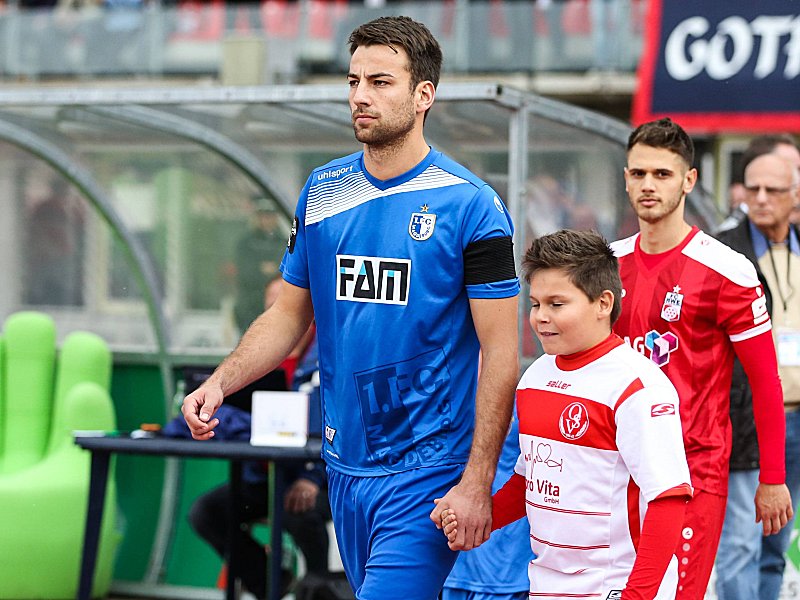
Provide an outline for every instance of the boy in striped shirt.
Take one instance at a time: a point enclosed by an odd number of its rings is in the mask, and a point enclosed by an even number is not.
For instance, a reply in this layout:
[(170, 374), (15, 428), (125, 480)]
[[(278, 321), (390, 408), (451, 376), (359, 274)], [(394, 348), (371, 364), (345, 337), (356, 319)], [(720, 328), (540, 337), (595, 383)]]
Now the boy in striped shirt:
[[(674, 598), (679, 574), (675, 550), (679, 538), (685, 505), (692, 493), (682, 438), (678, 394), (659, 368), (624, 343), (610, 328), (620, 313), (621, 286), (617, 261), (604, 239), (595, 233), (564, 230), (536, 239), (524, 257), (523, 270), (530, 287), (530, 322), (546, 354), (533, 363), (522, 376), (516, 392), (519, 421), (520, 456), (511, 479), (493, 497), (492, 529), (498, 529), (527, 515), (530, 525), (530, 543), (536, 558), (529, 563), (530, 596), (610, 599)], [(458, 526), (454, 510), (444, 507), (442, 525), (450, 541), (454, 541)]]

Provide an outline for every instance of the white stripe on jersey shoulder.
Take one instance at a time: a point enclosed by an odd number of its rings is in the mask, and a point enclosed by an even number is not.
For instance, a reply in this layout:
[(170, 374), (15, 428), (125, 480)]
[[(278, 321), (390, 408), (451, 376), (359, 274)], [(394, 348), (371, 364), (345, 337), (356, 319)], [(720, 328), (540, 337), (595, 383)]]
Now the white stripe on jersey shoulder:
[(749, 288), (753, 288), (760, 285), (754, 265), (743, 255), (702, 231), (699, 231), (683, 250), (683, 254), (708, 267), (737, 285)]
[(385, 190), (381, 190), (370, 183), (362, 171), (357, 172), (332, 181), (328, 181), (313, 185), (309, 190), (306, 210), (305, 225), (314, 224), (373, 200), (401, 193), (440, 188), (469, 183), (467, 180), (452, 174), (435, 165), (431, 165), (413, 179)]
[(614, 255), (618, 258), (628, 255), (634, 252), (639, 232), (629, 237), (615, 241), (609, 245)]
[(766, 322), (743, 332), (729, 336), (730, 341), (734, 343), (752, 338), (765, 332), (771, 331), (772, 327), (771, 320), (767, 320)]

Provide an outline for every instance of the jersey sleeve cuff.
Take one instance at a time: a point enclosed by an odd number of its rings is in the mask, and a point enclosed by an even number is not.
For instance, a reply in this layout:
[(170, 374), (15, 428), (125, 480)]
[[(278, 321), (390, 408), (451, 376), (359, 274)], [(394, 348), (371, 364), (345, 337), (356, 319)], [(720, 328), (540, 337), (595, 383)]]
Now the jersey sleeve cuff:
[(785, 483), (785, 470), (781, 470), (777, 469), (773, 470), (765, 469), (762, 467), (759, 473), (759, 482), (768, 485), (780, 485)]
[(285, 270), (281, 269), (284, 280), (293, 285), (300, 288), (309, 289), (309, 282), (303, 279), (294, 276), (290, 273)]
[(693, 497), (693, 492), (692, 488), (688, 483), (684, 483), (669, 489), (663, 492), (657, 496), (654, 500), (657, 500), (669, 497), (684, 497), (688, 500)]
[(505, 298), (512, 297), (518, 295), (520, 291), (520, 286), (519, 279), (515, 279), (507, 280), (499, 282), (470, 285), (466, 285), (467, 295), (470, 299), (482, 299)]

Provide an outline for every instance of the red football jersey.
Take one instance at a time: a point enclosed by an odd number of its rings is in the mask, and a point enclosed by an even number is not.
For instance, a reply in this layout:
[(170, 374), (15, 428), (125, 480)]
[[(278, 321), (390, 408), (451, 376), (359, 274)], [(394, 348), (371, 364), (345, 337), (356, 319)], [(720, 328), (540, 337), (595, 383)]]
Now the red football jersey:
[(636, 350), (646, 355), (664, 371), (678, 391), (686, 454), (694, 487), (717, 494), (726, 494), (731, 432), (729, 413), (729, 397), (734, 354), (733, 343), (772, 331), (764, 295), (753, 265), (743, 256), (694, 227), (692, 231), (677, 248), (659, 255), (645, 255), (639, 247), (639, 234), (613, 243), (612, 247), (619, 260), (623, 286), (621, 315), (613, 330)]

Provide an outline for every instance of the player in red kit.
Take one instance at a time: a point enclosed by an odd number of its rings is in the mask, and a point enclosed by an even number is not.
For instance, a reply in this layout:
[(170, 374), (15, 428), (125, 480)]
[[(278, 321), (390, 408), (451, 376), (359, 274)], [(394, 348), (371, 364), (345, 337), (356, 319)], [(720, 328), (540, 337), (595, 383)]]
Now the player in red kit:
[(676, 598), (695, 600), (704, 596), (714, 561), (725, 512), (731, 432), (729, 413), (729, 395), (734, 353), (739, 357), (753, 386), (753, 402), (760, 450), (760, 483), (755, 497), (756, 519), (762, 523), (765, 536), (778, 532), (792, 515), (789, 492), (784, 483), (784, 450), (785, 422), (776, 357), (764, 295), (753, 265), (741, 255), (684, 221), (684, 202), (697, 181), (692, 140), (679, 125), (666, 118), (639, 126), (630, 136), (627, 147), (626, 188), (639, 223), (640, 233), (611, 245), (619, 260), (623, 286), (622, 313), (613, 330), (662, 369), (678, 390), (685, 448), (695, 494), (688, 504), (677, 552), (681, 566)]

